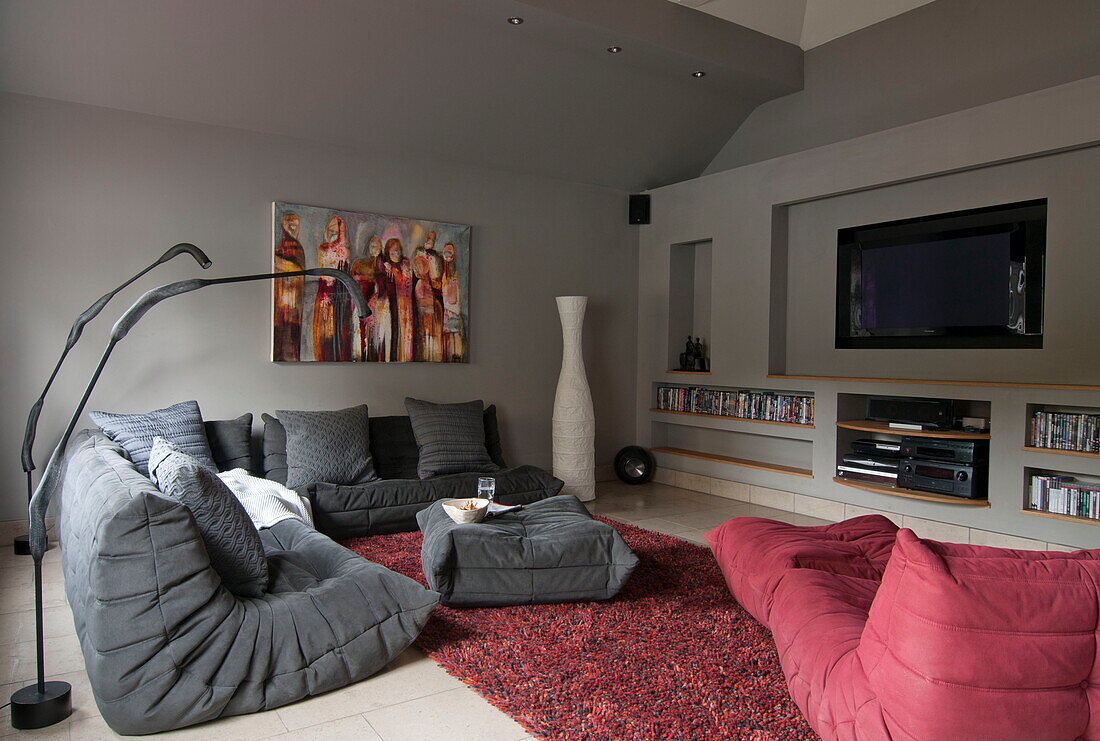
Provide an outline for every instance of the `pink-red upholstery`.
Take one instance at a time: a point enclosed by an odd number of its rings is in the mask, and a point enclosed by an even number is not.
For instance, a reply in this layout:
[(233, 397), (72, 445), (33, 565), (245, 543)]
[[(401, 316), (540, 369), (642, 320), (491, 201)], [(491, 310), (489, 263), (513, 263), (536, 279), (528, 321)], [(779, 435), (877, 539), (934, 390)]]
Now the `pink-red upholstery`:
[[(864, 517), (820, 528), (803, 528), (752, 518), (734, 518), (706, 535), (734, 596), (772, 631), (793, 699), (825, 741), (1100, 741), (1100, 550), (1061, 553), (1022, 551), (924, 541), (881, 518)], [(852, 568), (838, 566), (832, 555), (855, 549)]]

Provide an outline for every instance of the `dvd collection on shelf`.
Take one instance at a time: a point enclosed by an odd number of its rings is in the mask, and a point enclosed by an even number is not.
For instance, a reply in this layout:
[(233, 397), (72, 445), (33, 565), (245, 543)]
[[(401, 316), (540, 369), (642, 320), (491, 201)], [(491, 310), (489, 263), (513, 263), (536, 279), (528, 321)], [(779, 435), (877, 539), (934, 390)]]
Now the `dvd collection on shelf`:
[(1032, 415), (1030, 430), (1030, 445), (1036, 447), (1079, 452), (1100, 453), (1100, 415), (1081, 413), (1065, 413), (1038, 411)]
[(1100, 519), (1100, 483), (1090, 483), (1078, 482), (1073, 476), (1059, 475), (1033, 475), (1031, 479), (1029, 508), (1038, 511), (1090, 519)]
[(725, 391), (703, 387), (660, 386), (657, 390), (657, 405), (659, 409), (667, 411), (685, 412), (735, 418), (812, 426), (814, 422), (814, 397), (763, 391)]

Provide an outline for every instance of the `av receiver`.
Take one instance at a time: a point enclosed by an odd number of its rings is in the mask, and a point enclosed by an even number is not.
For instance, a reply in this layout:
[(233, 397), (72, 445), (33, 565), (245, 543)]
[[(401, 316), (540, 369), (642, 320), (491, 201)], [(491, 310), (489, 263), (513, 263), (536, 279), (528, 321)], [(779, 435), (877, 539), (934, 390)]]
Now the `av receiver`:
[(899, 453), (901, 457), (919, 459), (964, 463), (972, 463), (988, 460), (988, 441), (982, 440), (959, 440), (932, 438), (924, 438), (908, 436), (902, 438)]
[(987, 487), (985, 466), (978, 467), (963, 463), (908, 458), (902, 461), (898, 471), (898, 487), (931, 492), (972, 499), (980, 499), (986, 497)]

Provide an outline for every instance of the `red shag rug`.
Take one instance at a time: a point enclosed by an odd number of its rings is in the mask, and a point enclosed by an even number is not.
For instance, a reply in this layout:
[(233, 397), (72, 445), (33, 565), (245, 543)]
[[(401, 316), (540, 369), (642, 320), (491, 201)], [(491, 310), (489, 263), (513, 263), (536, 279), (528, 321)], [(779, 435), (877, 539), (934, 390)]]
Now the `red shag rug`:
[[(601, 518), (618, 529), (641, 562), (615, 601), (489, 608), (437, 608), (416, 644), (438, 663), (538, 737), (560, 741), (718, 740), (789, 741), (818, 739), (789, 697), (771, 635), (733, 600), (708, 549), (679, 539)], [(420, 568), (420, 532), (351, 539), (342, 544), (373, 561), (425, 583)]]

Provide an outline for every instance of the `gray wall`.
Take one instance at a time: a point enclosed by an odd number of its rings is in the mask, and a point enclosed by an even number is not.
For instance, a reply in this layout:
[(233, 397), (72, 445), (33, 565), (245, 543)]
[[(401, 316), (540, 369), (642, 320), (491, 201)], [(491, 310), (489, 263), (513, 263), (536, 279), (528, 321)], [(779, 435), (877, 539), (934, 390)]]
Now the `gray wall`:
[(760, 105), (744, 122), (705, 171), (714, 172), (922, 120), (1100, 73), (1100, 3), (1090, 0), (939, 0), (807, 51), (804, 58), (804, 90)]
[[(787, 346), (789, 372), (820, 374), (842, 369), (849, 375), (953, 380), (995, 373), (993, 380), (1052, 381), (1067, 378), (1100, 386), (1095, 318), (1100, 311), (1100, 294), (1082, 289), (1095, 281), (1098, 270), (1100, 180), (1096, 180), (1100, 112), (1100, 77), (1094, 77), (917, 123), (733, 169), (652, 191), (653, 224), (641, 230), (639, 252), (637, 409), (651, 408), (655, 383), (683, 383), (683, 377), (665, 373), (669, 245), (713, 239), (712, 372), (706, 385), (814, 392), (816, 399), (817, 427), (786, 434), (811, 441), (813, 479), (659, 454), (659, 466), (900, 514), (1078, 547), (1100, 543), (1100, 527), (1022, 515), (1024, 467), (1042, 467), (1084, 474), (1100, 474), (1100, 461), (1022, 451), (1028, 404), (1100, 407), (1100, 391), (977, 387), (767, 378), (771, 366), (783, 353), (770, 354), (771, 316), (786, 311), (786, 323), (809, 348)], [(1052, 283), (1047, 296), (1049, 350), (968, 355), (968, 363), (940, 364), (943, 358), (882, 351), (836, 365), (840, 355), (831, 350), (836, 226), (1040, 196), (1051, 198), (1048, 262)], [(918, 501), (857, 490), (833, 482), (840, 394), (872, 394), (952, 398), (989, 402), (992, 410), (990, 509)], [(783, 434), (782, 428), (726, 421), (728, 444), (707, 438), (708, 452), (733, 455), (746, 448), (745, 434)], [(641, 445), (668, 437), (668, 415), (640, 411), (636, 435)], [(754, 455), (780, 464), (793, 447), (784, 440), (768, 451), (755, 439)], [(792, 291), (785, 297), (772, 290), (772, 279), (786, 264)], [(786, 205), (789, 217), (779, 229), (773, 214)]]
[[(616, 449), (632, 437), (636, 234), (626, 223), (626, 195), (616, 190), (428, 160), (406, 158), (5, 93), (0, 97), (0, 221), (4, 226), (0, 346), (6, 349), (0, 388), (0, 450), (8, 451), (0, 482), (0, 519), (22, 518), (25, 504), (18, 455), (25, 415), (61, 348), (73, 318), (93, 300), (177, 241), (193, 241), (213, 257), (212, 276), (265, 272), (271, 267), (271, 201), (280, 200), (473, 224), (470, 365), (278, 364), (270, 363), (270, 286), (262, 283), (210, 288), (158, 305), (119, 346), (89, 406), (96, 409), (140, 411), (195, 397), (209, 419), (284, 408), (323, 409), (368, 402), (373, 414), (402, 413), (406, 394), (444, 402), (481, 398), (498, 404), (509, 460), (549, 466), (551, 412), (561, 350), (555, 295), (589, 295), (584, 350), (597, 411), (597, 463), (609, 463)], [(43, 414), (37, 458), (42, 467), (104, 343), (109, 324), (140, 292), (158, 284), (197, 275), (198, 267), (179, 258), (119, 297), (89, 330), (61, 375)]]
[[(786, 372), (794, 374), (907, 377), (1092, 384), (1099, 382), (1100, 346), (1081, 338), (1100, 337), (1100, 299), (1095, 288), (1100, 269), (1100, 211), (1095, 206), (1100, 193), (1095, 173), (1100, 172), (1100, 146), (794, 205), (788, 209), (789, 223)], [(1044, 348), (1032, 350), (834, 350), (836, 278), (836, 232), (839, 228), (1025, 200), (1048, 198)]]

